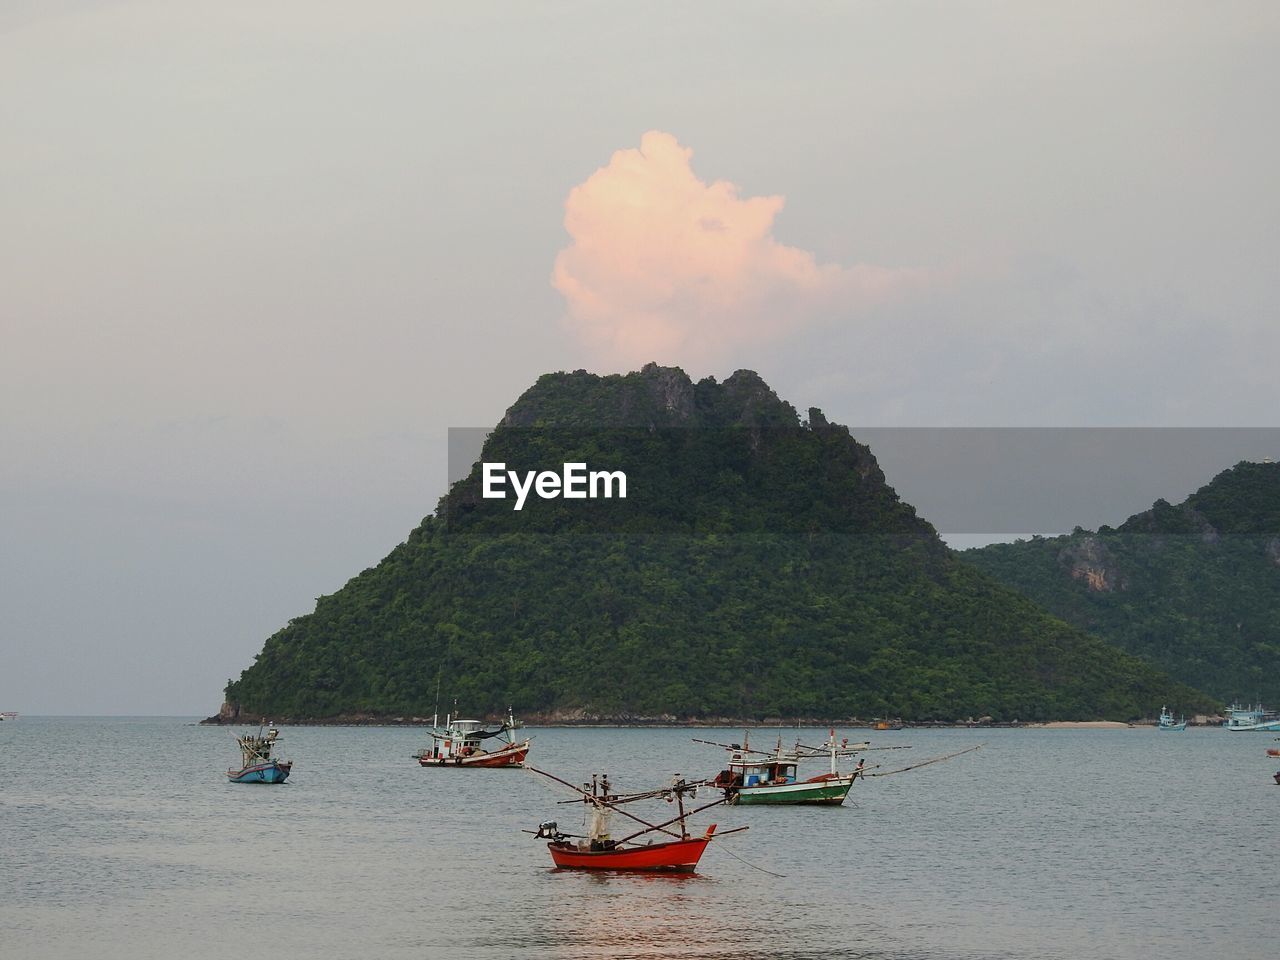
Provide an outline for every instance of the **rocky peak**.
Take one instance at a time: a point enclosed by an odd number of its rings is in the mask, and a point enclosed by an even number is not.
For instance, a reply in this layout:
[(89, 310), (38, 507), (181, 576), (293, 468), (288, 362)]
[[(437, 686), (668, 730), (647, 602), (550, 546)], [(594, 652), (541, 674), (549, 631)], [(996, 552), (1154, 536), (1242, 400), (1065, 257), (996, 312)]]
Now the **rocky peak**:
[(694, 387), (690, 377), (679, 367), (662, 367), (651, 361), (641, 369), (640, 374), (648, 386), (652, 399), (666, 412), (681, 421), (690, 420), (694, 414)]

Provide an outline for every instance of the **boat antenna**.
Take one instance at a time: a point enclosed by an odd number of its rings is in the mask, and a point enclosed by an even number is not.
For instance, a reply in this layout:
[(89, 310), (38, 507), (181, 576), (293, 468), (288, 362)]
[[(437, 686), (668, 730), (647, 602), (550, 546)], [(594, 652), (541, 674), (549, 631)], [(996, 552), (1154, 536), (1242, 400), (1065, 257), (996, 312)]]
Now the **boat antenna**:
[(443, 661), (438, 665), (437, 686), (435, 696), (435, 703), (433, 713), (433, 728), (438, 727), (438, 712), (443, 666)]

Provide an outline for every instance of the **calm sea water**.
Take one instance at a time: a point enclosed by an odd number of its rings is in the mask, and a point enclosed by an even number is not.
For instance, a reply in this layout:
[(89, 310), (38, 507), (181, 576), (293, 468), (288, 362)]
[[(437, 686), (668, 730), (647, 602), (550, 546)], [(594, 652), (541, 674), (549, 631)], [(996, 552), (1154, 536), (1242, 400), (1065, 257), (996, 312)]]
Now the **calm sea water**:
[[(813, 957), (912, 958), (1268, 958), (1280, 955), (1276, 894), (1280, 790), (1269, 777), (1280, 764), (1264, 757), (1273, 736), (1198, 729), (1172, 735), (1146, 730), (906, 731), (874, 735), (874, 745), (912, 744), (912, 749), (870, 755), (886, 769), (980, 743), (984, 750), (916, 771), (858, 783), (843, 808), (714, 808), (694, 823), (752, 827), (709, 847), (695, 876), (594, 875), (553, 871), (544, 845), (519, 831), (553, 818), (566, 830), (581, 824), (581, 805), (557, 805), (569, 794), (528, 772), (421, 770), (409, 755), (427, 740), (420, 729), (283, 728), (281, 751), (296, 767), (284, 787), (231, 785), (222, 773), (239, 755), (228, 731), (178, 719), (24, 719), (0, 724), (0, 953), (6, 960), (274, 956), (478, 960), (549, 958), (796, 960)], [(576, 780), (607, 770), (621, 790), (659, 785), (673, 774), (710, 775), (722, 766), (720, 753), (689, 738), (738, 739), (741, 731), (534, 729), (533, 763)], [(670, 808), (655, 800), (636, 812), (662, 818)]]

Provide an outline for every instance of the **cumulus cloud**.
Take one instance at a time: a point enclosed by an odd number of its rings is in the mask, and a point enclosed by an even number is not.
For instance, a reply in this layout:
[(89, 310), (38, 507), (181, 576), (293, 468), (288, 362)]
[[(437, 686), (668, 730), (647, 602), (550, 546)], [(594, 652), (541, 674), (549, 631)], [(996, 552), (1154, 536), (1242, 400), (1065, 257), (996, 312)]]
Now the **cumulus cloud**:
[(557, 255), (552, 282), (567, 301), (566, 323), (600, 361), (626, 365), (651, 360), (682, 363), (718, 360), (735, 347), (766, 342), (831, 311), (853, 312), (884, 300), (922, 279), (921, 272), (868, 265), (819, 264), (811, 252), (780, 243), (772, 235), (773, 222), (785, 203), (782, 196), (742, 197), (730, 181), (700, 181), (690, 166), (691, 151), (666, 132), (652, 131), (643, 135), (639, 149), (618, 150), (607, 164), (569, 192), (564, 223), (572, 242)]

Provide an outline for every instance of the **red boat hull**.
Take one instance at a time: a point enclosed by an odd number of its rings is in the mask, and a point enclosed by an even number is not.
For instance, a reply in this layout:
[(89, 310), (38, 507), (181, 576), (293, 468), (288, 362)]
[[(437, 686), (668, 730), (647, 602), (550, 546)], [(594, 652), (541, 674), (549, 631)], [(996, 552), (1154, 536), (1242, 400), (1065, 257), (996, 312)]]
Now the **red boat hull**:
[(528, 745), (485, 753), (479, 753), (464, 757), (445, 757), (441, 758), (423, 757), (419, 758), (420, 766), (427, 767), (496, 768), (507, 767), (520, 767), (524, 762), (528, 752)]
[(696, 838), (622, 849), (595, 851), (580, 848), (577, 844), (562, 842), (549, 842), (548, 847), (556, 867), (564, 869), (693, 872), (711, 837)]

